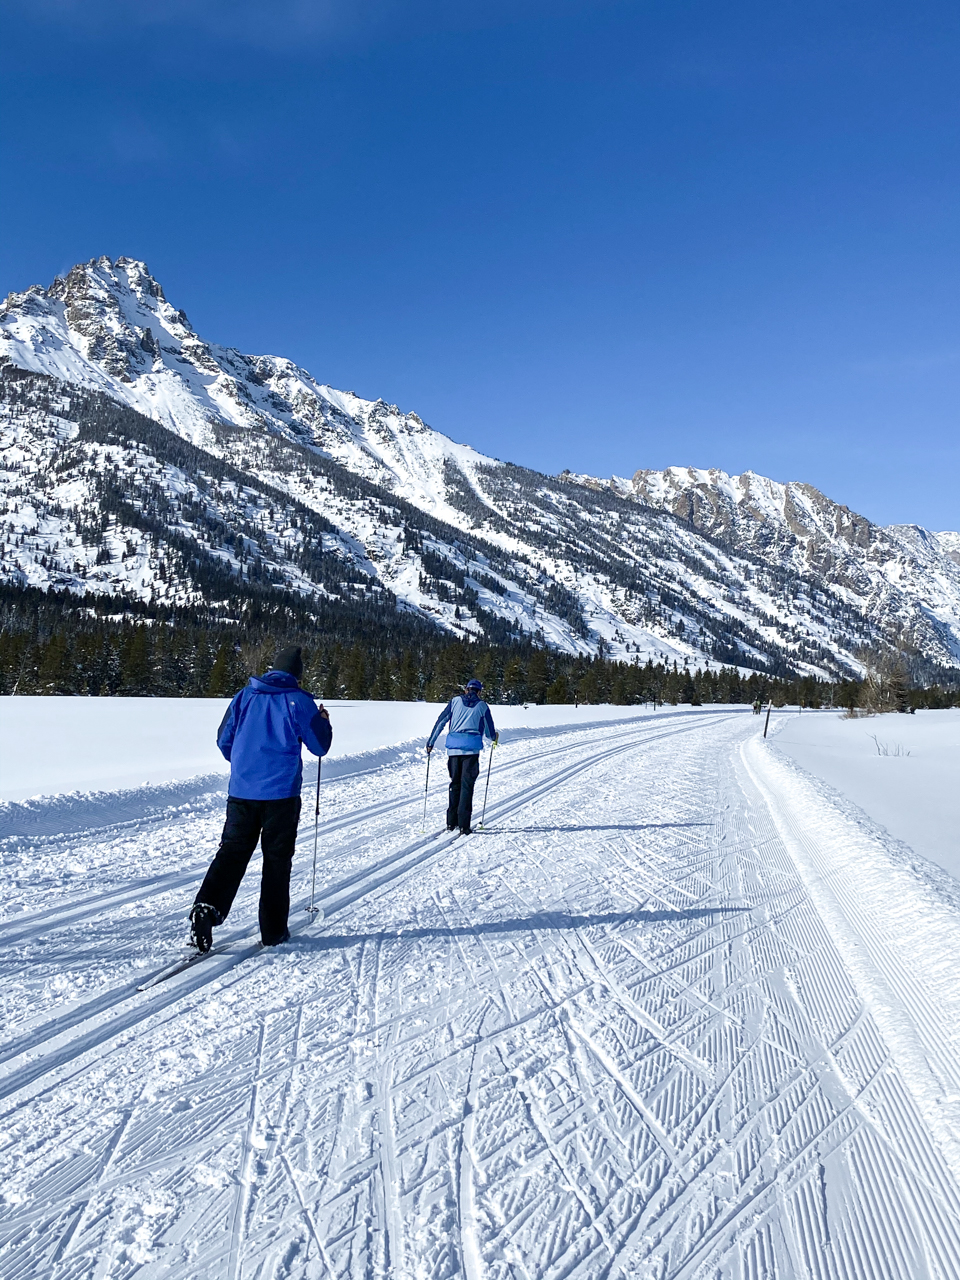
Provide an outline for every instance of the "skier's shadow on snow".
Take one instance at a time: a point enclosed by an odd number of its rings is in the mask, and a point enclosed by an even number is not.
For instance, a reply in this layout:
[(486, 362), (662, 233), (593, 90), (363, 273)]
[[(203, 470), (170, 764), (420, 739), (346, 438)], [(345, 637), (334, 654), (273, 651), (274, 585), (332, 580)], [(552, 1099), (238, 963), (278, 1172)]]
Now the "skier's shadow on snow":
[(539, 826), (523, 828), (493, 827), (486, 829), (475, 828), (473, 835), (522, 834), (537, 834), (553, 832), (562, 833), (620, 831), (643, 831), (688, 828), (712, 828), (716, 824), (701, 822), (679, 822), (673, 823), (590, 825)]
[(751, 912), (748, 906), (722, 906), (676, 910), (650, 910), (642, 909), (626, 912), (610, 912), (594, 914), (576, 914), (560, 912), (544, 912), (524, 917), (459, 926), (405, 927), (368, 934), (336, 935), (297, 939), (297, 947), (321, 950), (340, 949), (368, 942), (386, 942), (413, 939), (430, 939), (527, 932), (540, 929), (569, 930), (588, 928), (592, 926), (694, 921)]

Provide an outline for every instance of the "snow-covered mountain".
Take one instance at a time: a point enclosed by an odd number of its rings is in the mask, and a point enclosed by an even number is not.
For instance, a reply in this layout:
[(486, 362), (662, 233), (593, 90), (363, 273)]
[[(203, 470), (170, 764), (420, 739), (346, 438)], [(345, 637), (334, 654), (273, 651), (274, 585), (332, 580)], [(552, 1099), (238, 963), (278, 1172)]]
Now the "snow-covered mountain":
[[(722, 545), (778, 564), (826, 584), (879, 623), (892, 636), (899, 633), (926, 650), (939, 650), (943, 640), (951, 654), (950, 664), (958, 659), (958, 577), (955, 566), (960, 565), (960, 534), (953, 532), (934, 533), (916, 525), (877, 526), (803, 482), (780, 483), (750, 472), (733, 477), (720, 470), (673, 467), (662, 471), (640, 470), (629, 480), (614, 477), (604, 484), (612, 491), (634, 499), (643, 506), (670, 512)], [(584, 483), (600, 483), (584, 476)]]
[(171, 306), (144, 263), (120, 257), (115, 263), (106, 257), (76, 266), (46, 290), (38, 286), (8, 297), (0, 310), (0, 353), (19, 366), (114, 396), (202, 448), (217, 450), (213, 423), (271, 430), (318, 449), (350, 470), (442, 517), (451, 514), (444, 501), (444, 468), (448, 460), (467, 473), (491, 460), (425, 426), (415, 413), (405, 414), (381, 400), (373, 402), (319, 383), (290, 360), (272, 356), (252, 356), (200, 339), (183, 312)]
[(328, 601), (373, 597), (458, 635), (504, 640), (523, 633), (561, 650), (639, 660), (709, 661), (828, 674), (858, 671), (863, 648), (906, 647), (927, 662), (960, 667), (960, 537), (913, 528), (881, 529), (806, 486), (696, 471), (637, 472), (632, 481), (544, 475), (492, 459), (453, 441), (395, 406), (332, 389), (282, 357), (248, 355), (201, 339), (140, 261), (102, 258), (78, 266), (51, 286), (10, 295), (0, 310), (2, 378), (0, 484), (0, 580), (180, 604), (218, 596), (224, 607), (251, 582), (268, 582), (303, 596)]

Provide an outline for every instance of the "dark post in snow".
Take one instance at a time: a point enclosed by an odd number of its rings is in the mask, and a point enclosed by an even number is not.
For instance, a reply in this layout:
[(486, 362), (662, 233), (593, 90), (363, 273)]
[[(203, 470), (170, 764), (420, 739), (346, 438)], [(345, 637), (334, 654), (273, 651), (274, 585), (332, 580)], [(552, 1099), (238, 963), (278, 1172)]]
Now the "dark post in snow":
[(764, 729), (763, 733), (763, 737), (766, 738), (768, 729), (772, 705), (772, 702), (768, 704), (767, 710)]

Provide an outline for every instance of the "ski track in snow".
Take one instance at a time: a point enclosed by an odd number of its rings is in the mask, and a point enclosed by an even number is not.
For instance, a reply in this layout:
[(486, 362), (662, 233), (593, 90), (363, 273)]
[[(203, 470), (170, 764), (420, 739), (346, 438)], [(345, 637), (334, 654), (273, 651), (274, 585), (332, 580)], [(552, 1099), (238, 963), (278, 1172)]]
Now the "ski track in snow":
[[(947, 1133), (938, 1132), (900, 1022), (890, 1022), (858, 968), (850, 930), (867, 928), (836, 883), (823, 901), (793, 842), (817, 841), (778, 806), (775, 767), (759, 770), (753, 717), (692, 712), (664, 722), (584, 730), (502, 747), (495, 755), (486, 830), (464, 839), (420, 833), (423, 768), (404, 765), (323, 785), (319, 925), (306, 923), (313, 827), (305, 816), (296, 863), (292, 943), (267, 955), (255, 947), (256, 876), (252, 870), (214, 954), (155, 988), (136, 991), (185, 935), (185, 912), (220, 830), (222, 802), (59, 837), (15, 838), (0, 850), (19, 870), (16, 909), (0, 922), (6, 1036), (0, 1051), (0, 1276), (3, 1280), (379, 1278), (726, 1280), (952, 1280), (960, 1274), (960, 1201)], [(891, 990), (910, 992), (897, 957), (871, 935), (872, 954)], [(960, 1080), (956, 1042), (936, 1045), (939, 1079)], [(431, 791), (431, 824), (442, 821), (443, 779)]]

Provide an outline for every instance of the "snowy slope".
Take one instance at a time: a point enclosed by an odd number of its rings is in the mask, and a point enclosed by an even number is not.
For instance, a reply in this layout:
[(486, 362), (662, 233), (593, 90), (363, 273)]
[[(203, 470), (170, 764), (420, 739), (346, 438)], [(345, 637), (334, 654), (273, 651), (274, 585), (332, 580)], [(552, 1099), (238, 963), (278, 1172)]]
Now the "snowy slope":
[(462, 472), (495, 462), (425, 426), (416, 414), (407, 414), (381, 400), (373, 402), (320, 384), (289, 360), (268, 355), (252, 356), (203, 340), (194, 332), (184, 312), (172, 307), (142, 261), (102, 258), (77, 266), (46, 290), (38, 286), (8, 297), (0, 310), (0, 352), (16, 365), (111, 394), (205, 448), (215, 446), (209, 423), (219, 421), (242, 427), (268, 426), (301, 443), (308, 443), (366, 478), (400, 494), (444, 519), (451, 513), (444, 501), (444, 461), (451, 458)]
[[(168, 429), (95, 393), (8, 366), (0, 375), (0, 575), (8, 581), (126, 597), (164, 604), (218, 603), (230, 616), (249, 583), (271, 583), (302, 595), (341, 600), (378, 593), (455, 634), (502, 638), (525, 633), (566, 652), (607, 652), (628, 660), (730, 661), (763, 667), (771, 660), (819, 669), (844, 649), (808, 650), (794, 629), (792, 612), (778, 618), (778, 581), (684, 530), (671, 517), (648, 513), (614, 496), (509, 466), (483, 469), (484, 505), (462, 482), (449, 481), (448, 495), (459, 524), (444, 523), (309, 448), (268, 430), (211, 423), (211, 449), (185, 445)], [(764, 617), (743, 609), (725, 584), (736, 586), (750, 576), (770, 612)]]
[[(960, 1273), (960, 1058), (956, 1037), (960, 914), (873, 832), (821, 798), (762, 745), (752, 716), (689, 711), (505, 745), (497, 757), (487, 832), (462, 841), (419, 834), (422, 758), (324, 783), (319, 888), (327, 919), (306, 926), (313, 831), (305, 825), (295, 864), (293, 941), (269, 956), (255, 949), (256, 877), (250, 875), (220, 936), (225, 950), (165, 984), (136, 991), (184, 935), (186, 910), (220, 830), (222, 795), (197, 796), (165, 810), (100, 809), (94, 825), (4, 840), (0, 1076), (4, 1179), (0, 1201), (0, 1268), (6, 1276), (233, 1278), (494, 1280), (951, 1280)], [(441, 821), (443, 787), (436, 789), (429, 817)]]
[(960, 533), (947, 531), (942, 531), (935, 535), (940, 545), (948, 556), (960, 565)]
[[(860, 674), (862, 650), (906, 649), (923, 662), (960, 667), (960, 536), (909, 528), (881, 530), (805, 485), (780, 485), (756, 476), (692, 471), (638, 472), (632, 481), (548, 476), (490, 459), (428, 427), (416, 414), (328, 387), (280, 356), (250, 356), (200, 338), (140, 261), (102, 258), (78, 266), (50, 286), (10, 295), (0, 310), (0, 580), (186, 602), (203, 592), (187, 566), (210, 556), (237, 577), (252, 563), (271, 580), (305, 596), (374, 588), (453, 635), (503, 638), (520, 633), (569, 653), (605, 654), (629, 661), (710, 662), (825, 675)], [(105, 432), (102, 409), (80, 404), (70, 388), (101, 392), (198, 447), (201, 456), (184, 463), (162, 438), (128, 426)], [(102, 476), (111, 475), (142, 517), (110, 518), (101, 542), (88, 534), (105, 505)], [(57, 379), (50, 382), (9, 390), (18, 369)], [(232, 466), (230, 478), (212, 483), (204, 457)]]
[(720, 470), (673, 467), (662, 471), (638, 470), (630, 480), (616, 477), (605, 483), (610, 489), (654, 509), (670, 512), (728, 548), (776, 560), (781, 567), (794, 569), (882, 625), (890, 636), (899, 636), (906, 647), (937, 648), (942, 662), (960, 664), (960, 533), (933, 533), (918, 526), (878, 526), (832, 500), (807, 483), (780, 483), (750, 472), (734, 477)]
[(507, 552), (421, 514), (420, 510), (303, 446), (262, 430), (209, 426), (215, 444), (208, 450), (180, 447), (178, 437), (140, 415), (105, 415), (103, 402), (62, 382), (0, 378), (0, 576), (11, 582), (176, 605), (219, 604), (234, 614), (251, 581), (330, 600), (383, 596), (460, 636), (481, 636), (496, 623), (507, 632), (542, 634), (546, 625), (553, 643), (569, 652), (590, 651), (590, 643), (567, 621), (544, 613), (542, 574), (529, 557)]

